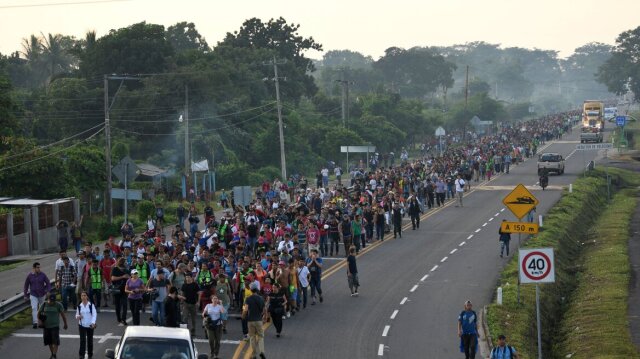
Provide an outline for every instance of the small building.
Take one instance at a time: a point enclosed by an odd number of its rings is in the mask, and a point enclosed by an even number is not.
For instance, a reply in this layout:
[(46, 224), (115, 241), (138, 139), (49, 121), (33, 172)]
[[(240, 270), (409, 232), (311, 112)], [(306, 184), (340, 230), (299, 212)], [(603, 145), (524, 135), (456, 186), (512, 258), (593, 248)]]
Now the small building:
[(491, 134), (493, 131), (493, 121), (485, 121), (481, 120), (478, 116), (474, 116), (470, 121), (471, 124), (474, 128), (474, 132), (481, 135), (487, 134)]

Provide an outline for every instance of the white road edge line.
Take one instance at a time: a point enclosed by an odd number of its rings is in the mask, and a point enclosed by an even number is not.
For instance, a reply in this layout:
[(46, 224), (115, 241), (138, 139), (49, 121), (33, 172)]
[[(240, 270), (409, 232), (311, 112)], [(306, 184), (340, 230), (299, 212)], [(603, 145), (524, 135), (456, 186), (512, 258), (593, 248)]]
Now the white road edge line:
[(499, 216), (500, 213), (496, 213), (494, 216), (496, 217)]
[(485, 222), (482, 226), (483, 227), (485, 227), (488, 223), (489, 222)]
[(397, 315), (399, 311), (400, 310), (394, 310), (391, 316), (390, 315), (390, 319), (393, 319), (391, 320), (395, 319), (395, 318)]
[(481, 231), (481, 228), (477, 228), (479, 229), (476, 229), (475, 233), (477, 233)]
[(378, 352), (378, 356), (383, 356), (384, 352), (384, 346), (383, 344), (379, 344)]
[(475, 235), (472, 234), (468, 236), (467, 239), (468, 240), (469, 240)]
[(493, 220), (494, 218), (495, 217), (490, 217), (492, 218), (489, 218), (488, 222), (489, 220), (489, 222)]
[(454, 248), (450, 253), (450, 254), (454, 254), (457, 250), (457, 248)]
[(388, 334), (390, 327), (390, 325), (386, 325), (384, 328), (382, 335), (384, 337), (386, 337)]
[(435, 265), (430, 271), (432, 272), (436, 270), (438, 267), (438, 265)]
[(441, 263), (445, 262), (448, 258), (446, 255), (443, 259), (442, 257)]
[(109, 338), (110, 337), (114, 334), (112, 333), (107, 333), (97, 342), (101, 344), (102, 344), (106, 342)]
[(408, 299), (407, 297), (404, 297), (400, 303), (400, 305), (404, 305)]
[(503, 208), (502, 207), (501, 212), (504, 212), (505, 210), (505, 208)]
[(424, 282), (429, 276), (429, 274), (427, 274), (421, 278), (421, 281)]
[(417, 283), (416, 285), (415, 285), (411, 288), (410, 292), (415, 292), (415, 291), (418, 287)]
[(467, 243), (464, 241), (459, 244), (460, 247), (464, 245), (465, 244)]

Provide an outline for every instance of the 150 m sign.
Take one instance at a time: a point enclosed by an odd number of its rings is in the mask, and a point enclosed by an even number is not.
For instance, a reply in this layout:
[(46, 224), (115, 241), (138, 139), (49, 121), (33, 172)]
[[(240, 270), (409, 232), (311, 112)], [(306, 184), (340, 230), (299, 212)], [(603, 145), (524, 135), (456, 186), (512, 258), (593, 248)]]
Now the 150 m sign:
[(555, 282), (555, 272), (554, 263), (553, 248), (543, 248), (539, 249), (523, 249), (519, 250), (519, 265), (520, 283), (551, 283)]
[(501, 224), (501, 231), (505, 233), (516, 233), (535, 234), (539, 232), (539, 226), (537, 223), (521, 222), (509, 222), (503, 221)]

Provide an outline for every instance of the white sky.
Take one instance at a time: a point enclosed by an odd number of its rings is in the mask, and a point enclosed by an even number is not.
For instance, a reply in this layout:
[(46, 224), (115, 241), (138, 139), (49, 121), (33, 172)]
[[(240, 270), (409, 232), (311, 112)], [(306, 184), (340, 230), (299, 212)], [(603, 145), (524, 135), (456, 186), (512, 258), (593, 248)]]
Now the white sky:
[[(259, 17), (265, 21), (273, 17), (283, 16), (287, 21), (301, 24), (300, 34), (310, 36), (323, 45), (325, 51), (335, 49), (350, 49), (378, 58), (386, 48), (393, 46), (405, 47), (459, 44), (474, 41), (483, 41), (510, 46), (559, 50), (561, 58), (570, 55), (575, 48), (592, 41), (614, 44), (617, 34), (640, 26), (640, 0), (615, 0), (607, 2), (591, 0), (392, 0), (322, 0), (313, 2), (304, 0), (138, 0), (94, 4), (17, 8), (6, 8), (13, 5), (52, 3), (90, 0), (0, 0), (0, 52), (6, 54), (20, 49), (21, 40), (33, 33), (59, 33), (81, 37), (89, 30), (96, 30), (100, 37), (109, 31), (143, 21), (168, 26), (180, 21), (193, 22), (210, 45), (215, 45), (225, 34), (238, 29), (245, 19)], [(322, 54), (316, 53), (309, 56), (318, 59)]]

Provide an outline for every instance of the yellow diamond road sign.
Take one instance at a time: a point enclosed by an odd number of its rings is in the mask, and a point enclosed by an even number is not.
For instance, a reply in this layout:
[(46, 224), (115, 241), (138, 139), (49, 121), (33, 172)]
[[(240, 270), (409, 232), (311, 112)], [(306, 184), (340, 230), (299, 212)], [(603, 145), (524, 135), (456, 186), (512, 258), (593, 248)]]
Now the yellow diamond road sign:
[(524, 185), (518, 184), (514, 190), (510, 193), (503, 199), (503, 203), (518, 219), (522, 218), (535, 207), (540, 203), (533, 195)]

